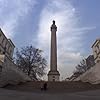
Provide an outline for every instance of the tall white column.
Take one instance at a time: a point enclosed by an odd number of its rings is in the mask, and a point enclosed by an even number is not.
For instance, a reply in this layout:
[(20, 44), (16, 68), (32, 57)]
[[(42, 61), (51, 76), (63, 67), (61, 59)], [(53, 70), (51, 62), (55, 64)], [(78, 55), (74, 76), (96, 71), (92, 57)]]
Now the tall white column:
[(59, 81), (59, 77), (60, 75), (58, 71), (57, 70), (57, 45), (56, 34), (57, 28), (55, 24), (55, 21), (53, 21), (53, 24), (51, 26), (51, 49), (50, 62), (50, 70), (48, 74), (48, 81)]

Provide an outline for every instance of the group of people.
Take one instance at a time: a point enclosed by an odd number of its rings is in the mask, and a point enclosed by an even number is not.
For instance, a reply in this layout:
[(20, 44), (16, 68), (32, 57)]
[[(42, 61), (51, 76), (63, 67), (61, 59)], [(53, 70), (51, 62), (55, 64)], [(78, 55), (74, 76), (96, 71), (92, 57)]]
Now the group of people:
[(46, 91), (47, 89), (47, 83), (45, 81), (45, 83), (41, 85), (41, 90), (42, 90)]

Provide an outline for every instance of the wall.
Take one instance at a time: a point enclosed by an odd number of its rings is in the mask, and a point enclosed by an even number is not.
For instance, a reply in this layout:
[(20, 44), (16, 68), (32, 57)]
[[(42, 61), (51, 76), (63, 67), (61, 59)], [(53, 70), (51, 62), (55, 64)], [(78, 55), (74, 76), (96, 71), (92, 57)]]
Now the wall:
[(92, 84), (99, 84), (100, 82), (100, 62), (98, 63), (96, 63), (96, 65), (92, 67), (87, 71), (83, 74), (79, 76), (79, 77), (74, 80), (75, 81), (80, 81), (81, 80), (83, 82), (88, 82)]
[(2, 72), (0, 72), (0, 87), (2, 87), (8, 84), (8, 83), (11, 84), (17, 84), (21, 82), (31, 81), (31, 80), (28, 76), (18, 69), (16, 65), (10, 60), (12, 59), (10, 59), (6, 56), (4, 56), (4, 63), (2, 65)]

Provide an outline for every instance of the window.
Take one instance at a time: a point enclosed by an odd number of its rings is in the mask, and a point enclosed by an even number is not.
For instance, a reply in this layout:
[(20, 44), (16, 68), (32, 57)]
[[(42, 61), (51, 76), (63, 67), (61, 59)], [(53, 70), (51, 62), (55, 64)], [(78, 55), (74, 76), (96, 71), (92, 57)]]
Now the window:
[(97, 51), (95, 51), (96, 57), (97, 55)]
[(4, 42), (4, 37), (2, 40), (2, 45)]
[(10, 46), (8, 44), (8, 50), (7, 50), (9, 53)]
[(10, 55), (12, 52), (12, 50), (10, 50)]
[(7, 48), (7, 40), (5, 43), (5, 47)]
[(98, 51), (98, 54), (100, 52), (100, 48), (98, 43), (96, 47)]
[(0, 32), (0, 45), (1, 43), (1, 38), (2, 34)]
[(98, 50), (99, 49), (99, 45), (97, 45)]
[(97, 60), (97, 64), (98, 62), (99, 64), (100, 60)]
[(8, 53), (8, 43), (6, 46), (6, 50)]
[(2, 72), (2, 66), (0, 64), (0, 72)]

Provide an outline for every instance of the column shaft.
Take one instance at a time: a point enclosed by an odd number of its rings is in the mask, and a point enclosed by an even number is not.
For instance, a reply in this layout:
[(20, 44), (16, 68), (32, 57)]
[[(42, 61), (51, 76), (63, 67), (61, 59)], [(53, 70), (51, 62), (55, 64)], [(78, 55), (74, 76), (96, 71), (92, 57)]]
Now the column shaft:
[(53, 29), (51, 31), (51, 66), (50, 64), (51, 71), (57, 71), (57, 49), (56, 36), (56, 31), (57, 30)]

